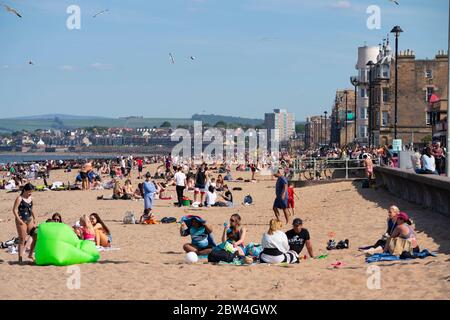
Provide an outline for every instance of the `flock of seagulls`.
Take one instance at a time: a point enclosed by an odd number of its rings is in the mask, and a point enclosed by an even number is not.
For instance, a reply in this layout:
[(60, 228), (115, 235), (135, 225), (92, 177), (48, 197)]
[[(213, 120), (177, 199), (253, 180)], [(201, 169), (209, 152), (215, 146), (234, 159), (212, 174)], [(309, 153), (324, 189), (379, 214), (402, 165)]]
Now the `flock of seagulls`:
[[(5, 4), (1, 3), (0, 2), (0, 6), (3, 6), (7, 12), (11, 13), (16, 15), (17, 17), (22, 18), (22, 15), (15, 9)], [(97, 12), (91, 17), (95, 18), (98, 16), (102, 15), (110, 11), (109, 9), (104, 9), (104, 10)], [(175, 65), (175, 59), (173, 54), (169, 53), (170, 62)], [(275, 39), (277, 38), (272, 38), (266, 37), (259, 39), (262, 41)], [(400, 3), (396, 0), (388, 0), (391, 2), (396, 4), (397, 6)], [(192, 61), (196, 59), (193, 55), (188, 58)], [(29, 61), (28, 64), (30, 65), (34, 65), (34, 61)]]
[[(173, 64), (175, 64), (175, 59), (173, 54), (171, 53), (169, 53), (170, 62)], [(194, 56), (190, 56), (189, 59), (193, 61), (197, 60), (196, 59)]]

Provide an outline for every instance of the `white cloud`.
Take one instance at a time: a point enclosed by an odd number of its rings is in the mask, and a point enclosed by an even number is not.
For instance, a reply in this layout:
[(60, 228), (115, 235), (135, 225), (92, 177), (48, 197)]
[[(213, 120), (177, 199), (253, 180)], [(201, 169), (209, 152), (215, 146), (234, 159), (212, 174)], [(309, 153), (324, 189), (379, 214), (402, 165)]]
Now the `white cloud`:
[(349, 1), (345, 0), (342, 0), (332, 5), (332, 7), (340, 9), (347, 9), (351, 8), (351, 3)]
[(60, 66), (60, 69), (64, 71), (74, 71), (75, 69), (73, 66), (69, 65), (62, 65), (64, 66)]
[(99, 63), (101, 62), (95, 62), (90, 65), (91, 68), (98, 70), (108, 70), (113, 68), (113, 66), (109, 64)]

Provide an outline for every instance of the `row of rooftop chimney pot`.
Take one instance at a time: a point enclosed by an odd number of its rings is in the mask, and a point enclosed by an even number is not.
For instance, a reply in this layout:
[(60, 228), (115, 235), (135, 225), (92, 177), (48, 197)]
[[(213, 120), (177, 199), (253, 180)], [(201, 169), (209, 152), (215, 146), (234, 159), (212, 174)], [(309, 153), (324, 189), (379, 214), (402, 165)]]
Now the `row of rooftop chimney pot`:
[[(406, 49), (408, 50), (403, 50), (399, 51), (399, 56), (415, 56), (415, 52), (414, 50)], [(437, 56), (447, 56), (448, 52), (449, 51), (442, 50), (438, 50), (436, 57)]]

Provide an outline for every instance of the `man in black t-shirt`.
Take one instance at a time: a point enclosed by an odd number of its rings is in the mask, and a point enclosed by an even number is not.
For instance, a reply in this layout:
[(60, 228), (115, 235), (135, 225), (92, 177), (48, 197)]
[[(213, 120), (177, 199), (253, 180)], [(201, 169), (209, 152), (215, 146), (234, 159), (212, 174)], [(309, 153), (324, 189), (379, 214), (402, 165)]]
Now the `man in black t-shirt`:
[(302, 228), (303, 224), (301, 218), (296, 218), (293, 222), (293, 229), (286, 232), (286, 234), (290, 246), (290, 250), (294, 250), (300, 255), (301, 252), (304, 246), (306, 245), (310, 258), (314, 258), (313, 250), (308, 230)]

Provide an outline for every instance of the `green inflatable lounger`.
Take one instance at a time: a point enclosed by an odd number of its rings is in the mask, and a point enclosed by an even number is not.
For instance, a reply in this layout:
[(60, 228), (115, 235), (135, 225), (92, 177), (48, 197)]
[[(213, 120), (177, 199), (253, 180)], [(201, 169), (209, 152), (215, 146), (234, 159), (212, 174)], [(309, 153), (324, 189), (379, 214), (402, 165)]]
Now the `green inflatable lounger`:
[(96, 262), (101, 257), (93, 241), (85, 240), (79, 240), (74, 231), (67, 224), (52, 222), (48, 222), (46, 223), (42, 223), (38, 226), (37, 239), (35, 250), (35, 258), (36, 264), (41, 266), (48, 265), (65, 266), (69, 265)]

